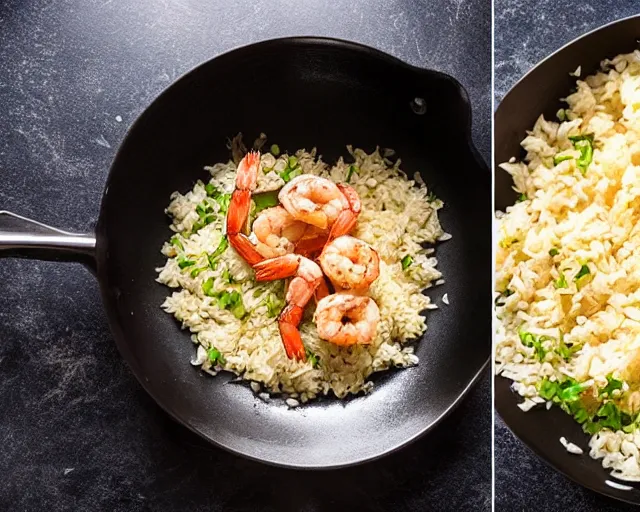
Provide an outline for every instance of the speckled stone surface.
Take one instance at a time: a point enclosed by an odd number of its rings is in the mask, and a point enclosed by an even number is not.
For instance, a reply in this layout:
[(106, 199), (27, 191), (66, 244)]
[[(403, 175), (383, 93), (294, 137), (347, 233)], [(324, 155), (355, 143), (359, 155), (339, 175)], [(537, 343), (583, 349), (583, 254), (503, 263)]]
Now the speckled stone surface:
[[(560, 47), (586, 32), (609, 22), (640, 12), (640, 6), (635, 1), (604, 1), (560, 2), (553, 0), (495, 0), (495, 101), (496, 106), (509, 89), (525, 73), (539, 61)], [(539, 459), (514, 437), (496, 414), (495, 436), (496, 510), (513, 511), (617, 511), (638, 509), (601, 496), (570, 481), (552, 469)]]
[[(458, 410), (431, 435), (387, 458), (353, 469), (319, 473), (282, 470), (247, 461), (210, 446), (169, 419), (141, 389), (118, 354), (110, 334), (95, 278), (80, 265), (0, 259), (0, 510), (216, 511), (425, 510), (490, 510), (490, 382), (486, 375)], [(246, 43), (285, 35), (325, 35), (354, 40), (382, 49), (409, 62), (453, 74), (466, 86), (474, 108), (474, 139), (487, 162), (490, 154), (490, 10), (487, 0), (369, 2), (365, 0), (312, 1), (99, 0), (1, 0), (0, 11), (0, 207), (70, 230), (89, 232), (97, 220), (99, 200), (111, 161), (128, 127), (153, 98), (180, 75), (205, 59)]]

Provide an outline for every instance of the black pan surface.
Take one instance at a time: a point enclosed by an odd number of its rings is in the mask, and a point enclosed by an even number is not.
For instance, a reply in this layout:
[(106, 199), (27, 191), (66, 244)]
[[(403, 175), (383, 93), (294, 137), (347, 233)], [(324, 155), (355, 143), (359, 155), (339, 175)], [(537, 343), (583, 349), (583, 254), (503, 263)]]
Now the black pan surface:
[[(454, 79), (436, 72), (414, 68), (377, 51), (346, 42), (311, 37), (269, 41), (236, 50), (201, 65), (166, 90), (133, 125), (115, 158), (105, 190), (96, 235), (96, 268), (110, 324), (119, 349), (144, 388), (174, 418), (213, 443), (244, 456), (277, 465), (305, 468), (325, 468), (343, 466), (377, 458), (402, 446), (429, 430), (458, 404), (487, 364), (490, 351), (490, 174), (470, 141), (470, 109), (466, 93)], [(171, 290), (155, 282), (156, 268), (164, 263), (159, 249), (171, 234), (164, 211), (173, 190), (188, 191), (196, 180), (207, 176), (202, 166), (227, 159), (226, 139), (241, 131), (251, 141), (262, 131), (285, 150), (316, 146), (326, 161), (335, 161), (349, 143), (372, 151), (376, 145), (394, 148), (410, 176), (418, 170), (446, 205), (440, 219), (454, 239), (437, 246), (436, 253), (447, 283), (428, 293), (442, 308), (428, 315), (429, 328), (418, 347), (420, 366), (375, 377), (375, 391), (343, 402), (330, 397), (292, 411), (277, 401), (265, 403), (256, 398), (246, 384), (231, 382), (229, 374), (211, 378), (189, 365), (195, 349), (186, 332), (159, 307)], [(451, 305), (442, 305), (440, 298), (446, 291)]]
[[(495, 115), (495, 208), (502, 211), (517, 200), (510, 176), (496, 166), (512, 157), (523, 158), (524, 153), (519, 144), (541, 113), (548, 119), (555, 118), (555, 113), (562, 105), (558, 98), (566, 96), (575, 83), (575, 77), (568, 75), (580, 65), (583, 77), (596, 71), (602, 59), (637, 50), (640, 36), (640, 15), (617, 21), (584, 35), (565, 46), (537, 65), (511, 89), (500, 104)], [(522, 399), (510, 389), (511, 381), (502, 377), (495, 377), (495, 407), (509, 429), (540, 457), (563, 474), (580, 484), (608, 496), (640, 505), (640, 490), (636, 484), (616, 480), (602, 467), (600, 461), (589, 458), (588, 437), (573, 419), (556, 407), (549, 410), (534, 410), (524, 413), (516, 406)], [(584, 455), (580, 457), (568, 453), (558, 441), (562, 435), (583, 449)]]

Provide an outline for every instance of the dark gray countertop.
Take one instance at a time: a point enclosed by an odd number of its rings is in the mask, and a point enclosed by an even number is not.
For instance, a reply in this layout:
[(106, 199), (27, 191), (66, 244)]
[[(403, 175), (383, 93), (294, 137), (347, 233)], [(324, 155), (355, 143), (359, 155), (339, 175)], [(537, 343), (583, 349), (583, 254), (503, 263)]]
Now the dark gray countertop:
[[(353, 469), (319, 473), (279, 470), (241, 459), (208, 445), (172, 421), (149, 399), (125, 366), (112, 341), (95, 279), (82, 266), (0, 259), (0, 510), (305, 510), (490, 510), (490, 380), (486, 375), (462, 406), (430, 436), (385, 459)], [(128, 127), (153, 98), (177, 77), (200, 62), (241, 44), (286, 35), (325, 35), (354, 40), (382, 49), (411, 63), (444, 71), (458, 78), (468, 90), (474, 109), (474, 140), (488, 162), (490, 150), (490, 9), (487, 0), (435, 2), (397, 0), (375, 4), (362, 0), (324, 2), (165, 0), (33, 0), (2, 0), (0, 10), (0, 206), (68, 230), (90, 231), (96, 222), (100, 197), (111, 161)]]
[[(561, 2), (554, 0), (495, 0), (495, 98), (496, 106), (512, 85), (525, 73), (539, 61), (566, 43), (588, 31), (614, 20), (640, 13), (640, 5), (633, 1), (590, 0), (577, 3)], [(513, 511), (609, 511), (636, 510), (636, 508), (605, 498), (570, 481), (552, 469), (539, 459), (514, 437), (496, 414), (495, 428), (496, 510)]]

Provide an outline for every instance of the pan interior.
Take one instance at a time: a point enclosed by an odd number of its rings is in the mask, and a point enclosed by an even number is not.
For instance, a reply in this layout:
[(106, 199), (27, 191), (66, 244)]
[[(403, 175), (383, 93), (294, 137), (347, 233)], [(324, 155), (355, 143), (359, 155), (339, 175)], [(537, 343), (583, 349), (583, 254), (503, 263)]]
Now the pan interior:
[[(498, 165), (512, 157), (523, 158), (524, 154), (519, 144), (540, 114), (544, 114), (546, 119), (554, 119), (557, 111), (562, 105), (558, 98), (564, 97), (575, 84), (575, 77), (569, 76), (580, 64), (583, 78), (597, 71), (602, 60), (623, 53), (633, 52), (638, 46), (638, 35), (640, 31), (640, 16), (613, 23), (577, 39), (542, 62), (521, 79), (505, 97), (496, 112), (495, 123), (495, 194), (496, 208), (502, 210), (515, 202), (516, 194), (512, 189), (512, 181), (507, 173), (498, 169)], [(602, 466), (600, 461), (589, 458), (588, 438), (573, 419), (559, 409), (529, 411), (525, 414), (516, 406), (522, 399), (510, 389), (511, 381), (502, 377), (495, 377), (495, 405), (498, 412), (512, 432), (537, 454), (555, 468), (582, 485), (609, 496), (640, 505), (640, 490), (628, 482), (616, 482)], [(567, 452), (558, 440), (562, 436), (583, 448), (584, 455), (579, 458)]]
[[(490, 351), (490, 175), (471, 147), (468, 132), (469, 106), (458, 84), (443, 75), (412, 68), (372, 50), (333, 41), (298, 39), (269, 42), (241, 49), (212, 60), (182, 78), (155, 101), (131, 129), (114, 163), (103, 202), (98, 232), (98, 266), (105, 302), (119, 348), (139, 380), (157, 401), (178, 420), (215, 443), (250, 457), (276, 464), (301, 467), (339, 466), (374, 458), (400, 446), (424, 432), (459, 399), (486, 362)], [(428, 293), (442, 309), (429, 313), (427, 331), (417, 350), (420, 366), (376, 377), (373, 394), (344, 401), (328, 398), (295, 410), (256, 399), (246, 384), (232, 383), (225, 373), (212, 379), (188, 364), (196, 349), (174, 319), (159, 308), (170, 290), (155, 282), (155, 268), (163, 264), (160, 246), (171, 235), (164, 210), (174, 189), (185, 193), (197, 179), (207, 179), (203, 166), (228, 159), (225, 140), (241, 131), (249, 141), (264, 132), (284, 150), (316, 147), (328, 163), (345, 153), (346, 143), (372, 151), (378, 145), (395, 149), (409, 175), (418, 171), (446, 205), (440, 217), (453, 239), (436, 247), (436, 257), (448, 283)], [(423, 98), (426, 109), (416, 107), (414, 98)], [(442, 305), (440, 298), (446, 291), (451, 305)]]

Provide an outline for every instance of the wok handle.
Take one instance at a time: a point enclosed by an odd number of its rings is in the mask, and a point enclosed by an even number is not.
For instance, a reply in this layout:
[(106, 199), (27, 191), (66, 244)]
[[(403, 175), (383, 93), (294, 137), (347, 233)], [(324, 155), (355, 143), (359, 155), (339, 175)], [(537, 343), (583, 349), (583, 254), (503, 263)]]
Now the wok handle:
[(32, 259), (55, 261), (77, 261), (95, 269), (95, 257), (96, 239), (93, 234), (76, 234), (63, 231), (19, 215), (6, 211), (0, 210), (0, 257), (20, 257)]

